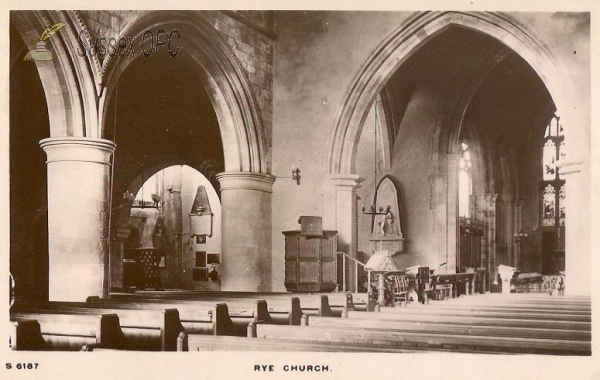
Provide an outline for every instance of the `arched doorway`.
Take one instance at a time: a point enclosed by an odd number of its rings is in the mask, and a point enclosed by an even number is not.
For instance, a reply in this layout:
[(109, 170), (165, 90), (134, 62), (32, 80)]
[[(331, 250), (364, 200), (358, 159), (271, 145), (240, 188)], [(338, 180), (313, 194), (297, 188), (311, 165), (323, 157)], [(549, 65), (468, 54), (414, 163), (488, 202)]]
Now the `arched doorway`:
[[(403, 185), (408, 220), (406, 237), (409, 253), (395, 258), (401, 268), (419, 264), (451, 273), (462, 270), (466, 259), (486, 272), (488, 288), (496, 266), (496, 252), (498, 244), (513, 244), (513, 234), (521, 229), (524, 222), (530, 230), (538, 228), (533, 220), (539, 194), (531, 191), (526, 180), (520, 181), (519, 196), (525, 198), (527, 217), (515, 221), (502, 237), (508, 243), (498, 243), (496, 208), (497, 193), (493, 168), (498, 152), (497, 140), (504, 134), (521, 143), (528, 141), (532, 132), (541, 128), (540, 115), (557, 101), (567, 105), (565, 94), (569, 94), (562, 80), (551, 79), (550, 74), (558, 71), (544, 51), (536, 48), (537, 44), (521, 30), (489, 14), (462, 14), (448, 12), (415, 15), (414, 22), (382, 44), (357, 76), (340, 116), (333, 135), (329, 169), (333, 176), (350, 173), (369, 179), (369, 173), (361, 169), (360, 136), (374, 99), (379, 95), (389, 105), (385, 116), (389, 124), (381, 129), (390, 131), (391, 139), (382, 145), (389, 144), (392, 157), (390, 173)], [(473, 223), (477, 222), (477, 233), (467, 240), (465, 232), (474, 230), (461, 225), (459, 210), (459, 166), (462, 154), (461, 148), (465, 138), (473, 151), (473, 191), (468, 195), (470, 214)], [(526, 179), (536, 164), (523, 144), (514, 158), (521, 164), (528, 164), (517, 174), (522, 179)], [(509, 97), (518, 80), (524, 80), (527, 90)], [(461, 236), (465, 246), (477, 247), (476, 257), (467, 249), (461, 258)], [(360, 198), (369, 199), (367, 187), (356, 191)], [(494, 109), (494, 117), (484, 114), (489, 107)], [(495, 103), (485, 103), (495, 95), (500, 99)], [(516, 73), (513, 78), (505, 78), (508, 72)], [(515, 252), (510, 259), (516, 262), (518, 256)], [(353, 230), (341, 232), (352, 237)]]
[[(68, 231), (68, 233), (49, 233), (50, 300), (82, 300), (91, 295), (105, 296), (108, 292), (109, 240), (117, 237), (118, 232), (111, 233), (110, 214), (115, 197), (130, 179), (112, 178), (115, 131), (114, 125), (116, 88), (125, 68), (141, 59), (161, 58), (142, 56), (101, 60), (79, 56), (73, 46), (81, 30), (86, 29), (88, 13), (73, 11), (33, 11), (12, 13), (11, 18), (29, 49), (35, 46), (48, 22), (65, 24), (51, 41), (53, 55), (61, 57), (38, 67), (46, 100), (49, 104), (50, 138), (40, 142), (47, 156), (48, 178), (48, 231)], [(212, 22), (219, 13), (166, 11), (154, 12), (118, 12), (118, 18), (128, 20), (95, 33), (114, 33), (116, 37), (140, 37), (145, 30), (179, 29), (181, 45), (195, 65), (192, 71), (200, 92), (208, 96), (218, 123), (216, 131), (220, 136), (214, 147), (221, 148), (221, 159), (217, 161), (219, 171), (226, 171), (214, 181), (228, 184), (221, 187), (227, 229), (225, 233), (232, 238), (222, 239), (230, 245), (224, 251), (239, 257), (238, 265), (243, 265), (248, 276), (235, 276), (235, 268), (229, 271), (240, 288), (256, 286), (262, 290), (270, 289), (270, 275), (263, 275), (261, 268), (270, 262), (270, 217), (266, 214), (250, 235), (235, 239), (237, 231), (247, 226), (245, 213), (254, 213), (257, 204), (270, 204), (271, 186), (275, 178), (268, 174), (262, 134), (262, 120), (251, 85), (236, 54), (216, 30)], [(197, 167), (202, 161), (193, 163), (171, 157), (162, 164), (189, 163)], [(150, 72), (143, 83), (150, 82), (158, 73)], [(245, 193), (246, 202), (236, 201), (238, 193)], [(260, 208), (259, 214), (267, 212), (267, 208)], [(254, 246), (261, 247), (256, 255)], [(142, 81), (132, 84), (138, 88)], [(87, 191), (71, 191), (83, 188)]]
[[(123, 245), (129, 236), (127, 229), (140, 231), (139, 246), (131, 249), (156, 248), (162, 259), (159, 271), (162, 287), (171, 288), (192, 289), (194, 268), (191, 250), (193, 245), (189, 229), (189, 214), (198, 186), (209, 189), (219, 216), (210, 222), (218, 232), (214, 235), (210, 232), (208, 251), (205, 243), (196, 247), (204, 252), (221, 253), (221, 222), (220, 203), (217, 193), (221, 188), (215, 174), (224, 171), (225, 159), (219, 121), (208, 93), (204, 90), (202, 78), (203, 71), (186, 51), (182, 51), (175, 57), (165, 54), (150, 58), (142, 57), (130, 63), (121, 74), (109, 107), (113, 114), (106, 119), (105, 132), (118, 146), (114, 158), (112, 195), (113, 213), (111, 227), (111, 288), (127, 287), (133, 282), (128, 277), (126, 264), (130, 258)], [(159, 218), (164, 227), (159, 244), (152, 240)], [(150, 82), (146, 82), (158, 69), (161, 74)], [(191, 195), (189, 187), (196, 184)]]
[[(221, 204), (216, 190), (206, 176), (188, 165), (174, 165), (161, 169), (146, 179), (147, 171), (134, 180), (125, 194), (124, 202), (119, 206), (115, 224), (118, 228), (119, 241), (113, 247), (111, 259), (111, 288), (118, 289), (144, 288), (144, 282), (140, 275), (142, 271), (140, 257), (146, 251), (152, 252), (159, 264), (158, 274), (161, 288), (168, 289), (185, 289), (216, 290), (220, 289), (220, 278), (214, 274), (220, 273), (221, 259)], [(141, 187), (134, 184), (144, 182)]]
[[(202, 172), (203, 165), (210, 161), (216, 175), (209, 178), (214, 188), (220, 191), (222, 206), (222, 245), (223, 263), (220, 276), (225, 290), (270, 290), (271, 224), (269, 204), (272, 184), (275, 178), (268, 174), (262, 135), (262, 122), (251, 87), (239, 61), (202, 13), (186, 12), (144, 12), (122, 31), (121, 35), (140, 35), (147, 29), (177, 28), (181, 36), (179, 43), (186, 47), (174, 58), (166, 52), (163, 57), (138, 57), (133, 60), (108, 60), (104, 62), (107, 91), (101, 100), (103, 135), (115, 141), (119, 147), (115, 156), (115, 170), (113, 188), (114, 200), (119, 199), (137, 174), (157, 165), (186, 164)], [(146, 118), (146, 124), (157, 126), (149, 135), (135, 137), (119, 135), (142, 132), (134, 124), (139, 113), (132, 111), (131, 123), (119, 121), (119, 104), (123, 104), (123, 87), (139, 91), (142, 82), (159, 91), (154, 97), (144, 97), (148, 103), (163, 108), (159, 116), (155, 109), (145, 108), (157, 117)], [(152, 83), (147, 80), (156, 75), (156, 66), (160, 59), (172, 70), (169, 78), (158, 78)], [(150, 154), (129, 154), (140, 147), (139, 141), (144, 141), (153, 147)], [(135, 95), (130, 95), (130, 104), (136, 104)], [(258, 220), (248, 228), (248, 219)], [(142, 69), (143, 64), (150, 66), (149, 61), (155, 67)], [(119, 227), (113, 226), (113, 240)], [(116, 128), (113, 120), (116, 104)], [(159, 94), (163, 90), (170, 95)], [(139, 74), (145, 70), (146, 76)]]

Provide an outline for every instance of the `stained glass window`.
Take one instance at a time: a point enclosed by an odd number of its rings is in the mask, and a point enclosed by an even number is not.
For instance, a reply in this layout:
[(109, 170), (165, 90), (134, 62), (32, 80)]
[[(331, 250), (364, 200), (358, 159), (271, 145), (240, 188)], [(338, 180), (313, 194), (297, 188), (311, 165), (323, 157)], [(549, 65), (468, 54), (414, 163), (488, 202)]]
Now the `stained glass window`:
[(548, 184), (544, 189), (543, 196), (543, 226), (554, 226), (556, 217), (556, 207), (555, 209), (556, 200), (555, 191), (553, 185)]
[(555, 179), (556, 171), (556, 145), (554, 141), (549, 138), (544, 145), (543, 152), (543, 180), (551, 180)]
[(565, 207), (565, 200), (566, 196), (565, 191), (565, 186), (564, 184), (560, 187), (559, 196), (559, 223), (561, 226), (565, 226), (565, 214), (566, 216)]
[(554, 115), (547, 126), (544, 135), (542, 154), (542, 189), (543, 193), (542, 200), (542, 226), (564, 226), (566, 210), (565, 207), (565, 181), (560, 175), (560, 170), (557, 165), (560, 160), (565, 160), (567, 151), (563, 133), (563, 127), (558, 116)]

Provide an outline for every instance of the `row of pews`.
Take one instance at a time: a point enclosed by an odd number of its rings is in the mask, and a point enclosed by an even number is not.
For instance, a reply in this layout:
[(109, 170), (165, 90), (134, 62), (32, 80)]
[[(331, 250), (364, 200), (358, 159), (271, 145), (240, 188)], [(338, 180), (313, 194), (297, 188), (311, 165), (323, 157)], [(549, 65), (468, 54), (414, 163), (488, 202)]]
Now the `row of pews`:
[(308, 316), (339, 317), (348, 310), (373, 309), (373, 302), (371, 297), (371, 305), (354, 305), (352, 295), (344, 293), (324, 295), (278, 293), (212, 292), (147, 292), (138, 294), (126, 293), (113, 293), (107, 300), (92, 296), (85, 302), (60, 302), (18, 301), (9, 309), (13, 328), (10, 341), (13, 350), (77, 350), (114, 349), (160, 351), (175, 351), (177, 347), (177, 337), (181, 332), (223, 336), (251, 336), (257, 323), (288, 325), (300, 325)]
[(308, 294), (225, 292), (158, 292), (114, 293), (107, 299), (90, 297), (87, 302), (46, 302), (18, 301), (10, 310), (12, 323), (11, 346), (14, 350), (82, 350), (89, 351), (112, 350), (181, 351), (322, 351), (345, 352), (408, 352), (435, 351), (465, 353), (489, 353), (500, 354), (523, 353), (561, 355), (591, 355), (591, 302), (589, 297), (551, 296), (544, 294), (478, 295), (455, 298), (421, 304), (417, 302), (404, 303), (402, 307), (376, 307), (371, 295), (350, 293)]

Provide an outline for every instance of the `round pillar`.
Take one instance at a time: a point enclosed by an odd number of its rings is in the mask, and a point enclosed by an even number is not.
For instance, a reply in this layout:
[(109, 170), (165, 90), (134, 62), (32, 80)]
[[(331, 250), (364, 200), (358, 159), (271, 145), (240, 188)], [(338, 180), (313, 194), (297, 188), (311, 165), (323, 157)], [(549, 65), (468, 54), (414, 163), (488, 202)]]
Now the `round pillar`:
[(41, 139), (40, 144), (47, 156), (48, 192), (48, 238), (49, 260), (49, 301), (84, 301), (89, 296), (106, 296), (107, 290), (108, 227), (110, 168), (110, 158), (115, 148), (114, 143), (109, 140), (69, 137)]
[(593, 218), (590, 214), (590, 204), (592, 204), (590, 197), (590, 185), (589, 164), (572, 162), (568, 164), (560, 166), (560, 173), (566, 181), (566, 201), (565, 256), (565, 295), (592, 295), (591, 246), (590, 248), (591, 225)]
[(222, 290), (241, 291), (253, 291), (260, 292), (271, 291), (271, 219), (271, 202), (272, 186), (276, 178), (272, 175), (247, 172), (227, 172), (216, 174), (221, 186), (222, 220), (222, 259), (221, 268)]
[[(357, 258), (357, 228), (357, 205), (356, 192), (360, 187), (360, 183), (365, 180), (356, 174), (333, 174), (329, 176), (329, 195), (327, 208), (326, 221), (329, 229), (337, 231), (338, 250), (346, 253), (353, 258)], [(349, 265), (346, 269), (346, 277), (349, 282), (346, 288), (352, 291), (357, 291), (357, 280), (354, 265)]]

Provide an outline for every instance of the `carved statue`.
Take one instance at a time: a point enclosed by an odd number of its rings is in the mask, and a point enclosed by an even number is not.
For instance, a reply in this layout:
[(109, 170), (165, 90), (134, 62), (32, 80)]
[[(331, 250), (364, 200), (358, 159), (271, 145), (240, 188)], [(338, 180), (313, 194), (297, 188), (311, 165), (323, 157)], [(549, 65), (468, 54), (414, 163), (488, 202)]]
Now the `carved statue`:
[(386, 213), (381, 216), (381, 218), (378, 223), (380, 230), (380, 234), (384, 236), (389, 235), (394, 235), (394, 217), (391, 211), (391, 206), (387, 205), (385, 212)]

